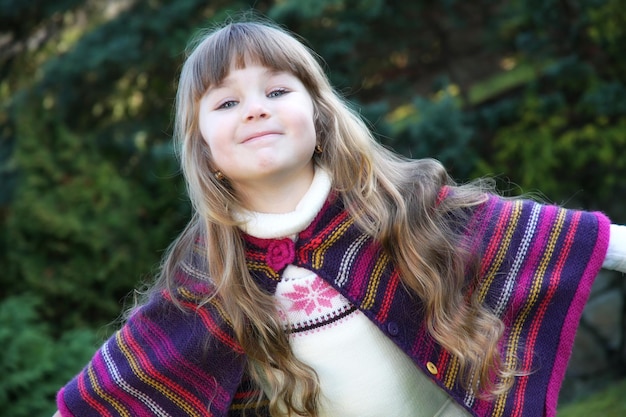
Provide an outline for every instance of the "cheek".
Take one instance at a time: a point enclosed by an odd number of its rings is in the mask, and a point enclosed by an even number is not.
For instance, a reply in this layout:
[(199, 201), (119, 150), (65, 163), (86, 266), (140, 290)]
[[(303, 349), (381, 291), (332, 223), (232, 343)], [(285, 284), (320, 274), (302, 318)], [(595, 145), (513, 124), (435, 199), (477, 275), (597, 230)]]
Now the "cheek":
[(297, 128), (301, 131), (299, 132), (305, 133), (308, 137), (313, 136), (314, 140), (316, 137), (316, 125), (314, 117), (314, 113), (312, 104), (309, 104), (310, 110), (300, 113), (293, 119), (297, 120)]
[(212, 160), (215, 160), (222, 153), (221, 149), (224, 145), (221, 137), (225, 135), (219, 133), (223, 130), (221, 129), (216, 129), (212, 127), (217, 125), (217, 122), (208, 117), (199, 117), (199, 128), (200, 134), (204, 143), (208, 148)]
[(210, 138), (211, 136), (211, 132), (209, 128), (210, 124), (206, 117), (200, 115), (197, 121), (198, 125), (198, 129), (200, 133), (200, 135), (205, 144), (209, 145)]
[(220, 126), (221, 124), (219, 118), (215, 116), (215, 113), (211, 112), (207, 106), (202, 103), (199, 110), (199, 114), (197, 120), (198, 125), (198, 129), (205, 143), (212, 149), (216, 141), (219, 136), (220, 129), (216, 129), (215, 126)]
[(318, 133), (316, 124), (314, 119), (312, 117), (307, 119), (306, 128), (309, 133), (310, 136), (313, 143), (314, 148), (317, 143)]
[(223, 169), (224, 166), (229, 164), (226, 157), (227, 153), (223, 143), (216, 139), (215, 135), (210, 135), (204, 138), (204, 144), (208, 151), (210, 163), (213, 169)]
[(202, 153), (204, 153), (206, 159), (208, 164), (209, 169), (213, 171), (220, 170), (223, 165), (223, 160), (222, 162), (220, 156), (222, 153), (217, 145), (214, 143), (213, 136), (204, 129), (201, 129), (201, 137), (197, 139), (202, 140), (201, 145)]

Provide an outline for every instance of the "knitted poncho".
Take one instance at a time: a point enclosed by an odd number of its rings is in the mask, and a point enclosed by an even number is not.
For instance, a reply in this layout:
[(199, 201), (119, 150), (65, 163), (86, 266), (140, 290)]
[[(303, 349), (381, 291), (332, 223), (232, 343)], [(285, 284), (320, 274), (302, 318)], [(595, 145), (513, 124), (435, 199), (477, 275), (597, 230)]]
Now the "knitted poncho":
[[(579, 318), (594, 278), (602, 264), (608, 243), (609, 220), (601, 214), (568, 210), (527, 201), (506, 201), (494, 196), (473, 211), (469, 227), (473, 246), (481, 254), (480, 277), (473, 287), (479, 297), (497, 313), (507, 327), (502, 344), (505, 357), (517, 358), (520, 368), (532, 371), (526, 376), (517, 378), (512, 389), (507, 394), (490, 401), (480, 400), (460, 386), (458, 362), (431, 338), (424, 326), (419, 302), (406, 291), (390, 259), (377, 243), (359, 229), (338, 199), (329, 199), (312, 223), (293, 241), (289, 239), (275, 240), (246, 237), (248, 268), (260, 286), (273, 293), (284, 268), (290, 264), (311, 270), (331, 285), (359, 309), (408, 355), (419, 368), (475, 416), (553, 416)], [(257, 394), (244, 372), (245, 355), (236, 340), (222, 309), (222, 301), (217, 297), (197, 308), (197, 302), (212, 292), (202, 259), (204, 250), (200, 241), (196, 251), (180, 269), (178, 280), (185, 283), (175, 294), (190, 311), (184, 312), (175, 307), (166, 291), (154, 298), (134, 314), (119, 332), (104, 344), (87, 367), (58, 393), (58, 406), (64, 416), (240, 416), (248, 400)]]

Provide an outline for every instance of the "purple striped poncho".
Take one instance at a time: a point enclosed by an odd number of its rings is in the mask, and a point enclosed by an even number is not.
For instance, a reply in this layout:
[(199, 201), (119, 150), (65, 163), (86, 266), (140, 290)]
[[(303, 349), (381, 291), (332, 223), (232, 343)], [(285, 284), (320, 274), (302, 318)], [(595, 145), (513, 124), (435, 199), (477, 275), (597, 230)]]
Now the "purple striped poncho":
[[(504, 358), (516, 358), (519, 365), (531, 373), (517, 379), (508, 393), (490, 401), (478, 399), (459, 384), (459, 366), (455, 358), (435, 343), (424, 327), (419, 303), (405, 291), (396, 269), (378, 244), (360, 230), (338, 200), (329, 200), (313, 222), (299, 236), (293, 247), (280, 250), (285, 241), (255, 239), (246, 235), (248, 268), (259, 284), (272, 293), (286, 264), (290, 263), (314, 271), (353, 303), (408, 355), (421, 370), (475, 416), (555, 416), (558, 394), (570, 354), (577, 325), (592, 283), (602, 264), (608, 244), (609, 222), (603, 214), (569, 210), (524, 200), (507, 201), (494, 196), (474, 211), (470, 226), (474, 247), (481, 252), (480, 279), (472, 286), (480, 299), (492, 308), (507, 327), (502, 343)], [(238, 416), (249, 406), (248, 401), (258, 394), (245, 373), (245, 355), (234, 336), (218, 297), (199, 307), (197, 302), (210, 294), (211, 288), (201, 261), (204, 248), (199, 244), (194, 255), (180, 267), (179, 278), (184, 283), (175, 294), (188, 309), (185, 313), (174, 306), (169, 295), (163, 292), (137, 311), (122, 328), (98, 350), (93, 360), (58, 393), (58, 406), (63, 416), (85, 417), (90, 416)], [(269, 415), (262, 406), (258, 415)]]

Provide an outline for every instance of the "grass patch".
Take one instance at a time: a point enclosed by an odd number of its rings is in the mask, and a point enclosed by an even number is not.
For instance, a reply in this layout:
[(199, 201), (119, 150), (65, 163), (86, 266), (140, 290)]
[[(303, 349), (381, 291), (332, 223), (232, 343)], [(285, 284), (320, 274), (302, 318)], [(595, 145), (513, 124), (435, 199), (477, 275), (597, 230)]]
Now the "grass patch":
[(515, 66), (512, 69), (501, 72), (483, 81), (474, 84), (468, 91), (468, 98), (471, 105), (478, 104), (505, 91), (527, 83), (537, 78), (537, 69), (529, 64), (524, 63)]
[(567, 405), (558, 409), (557, 417), (622, 417), (626, 416), (626, 380), (621, 381), (616, 381), (613, 385), (606, 389), (597, 393), (593, 394), (587, 398)]

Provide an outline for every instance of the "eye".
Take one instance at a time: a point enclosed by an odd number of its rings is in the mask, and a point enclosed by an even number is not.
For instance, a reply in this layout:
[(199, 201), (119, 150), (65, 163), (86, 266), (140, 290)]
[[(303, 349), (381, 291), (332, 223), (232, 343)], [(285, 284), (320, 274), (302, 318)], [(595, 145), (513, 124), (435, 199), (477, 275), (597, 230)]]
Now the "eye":
[(270, 98), (274, 98), (279, 97), (288, 93), (289, 91), (286, 89), (282, 88), (278, 88), (278, 89), (273, 90), (267, 95), (269, 99)]
[(230, 100), (222, 103), (216, 108), (219, 109), (227, 109), (233, 107), (237, 104), (237, 102), (232, 100)]

